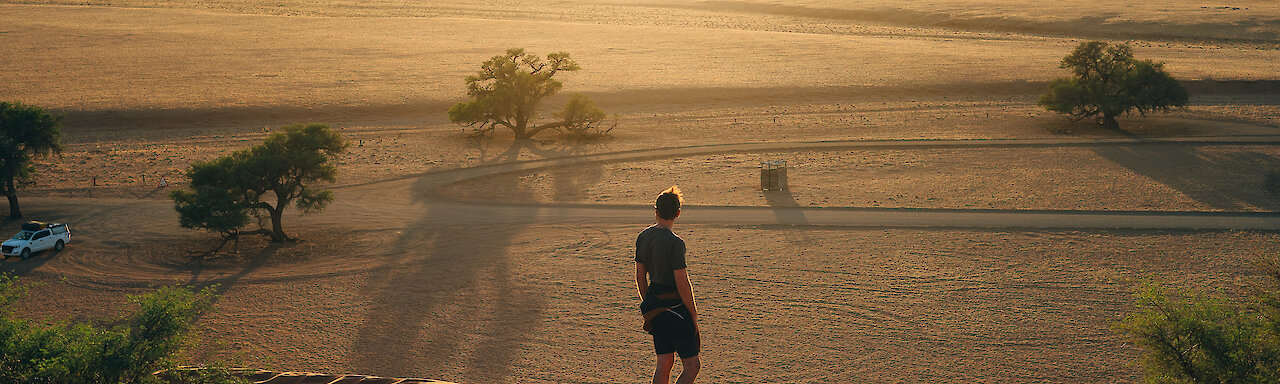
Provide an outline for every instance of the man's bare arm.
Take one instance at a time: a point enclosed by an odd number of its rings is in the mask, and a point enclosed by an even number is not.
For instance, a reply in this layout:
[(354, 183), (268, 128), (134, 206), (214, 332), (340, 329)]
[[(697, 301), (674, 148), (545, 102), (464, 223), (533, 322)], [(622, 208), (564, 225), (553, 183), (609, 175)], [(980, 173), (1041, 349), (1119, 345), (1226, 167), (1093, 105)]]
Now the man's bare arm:
[(639, 294), (641, 301), (647, 296), (648, 285), (647, 280), (647, 271), (645, 266), (643, 263), (637, 262), (636, 265), (636, 278), (637, 290)]
[(689, 311), (691, 318), (695, 325), (695, 330), (698, 323), (698, 318), (696, 306), (692, 289), (687, 273), (685, 269), (674, 270), (677, 289), (680, 297), (684, 305)]

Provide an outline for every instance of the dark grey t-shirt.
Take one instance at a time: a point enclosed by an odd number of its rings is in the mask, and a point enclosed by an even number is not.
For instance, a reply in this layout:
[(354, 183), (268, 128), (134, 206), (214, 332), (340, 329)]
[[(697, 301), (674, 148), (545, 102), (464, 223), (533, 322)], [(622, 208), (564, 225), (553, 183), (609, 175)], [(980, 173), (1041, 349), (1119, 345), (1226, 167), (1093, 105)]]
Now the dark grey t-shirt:
[(654, 224), (643, 231), (637, 236), (635, 261), (644, 265), (649, 275), (649, 285), (665, 285), (671, 287), (675, 287), (675, 280), (674, 271), (687, 268), (685, 257), (686, 250), (684, 241), (670, 230)]

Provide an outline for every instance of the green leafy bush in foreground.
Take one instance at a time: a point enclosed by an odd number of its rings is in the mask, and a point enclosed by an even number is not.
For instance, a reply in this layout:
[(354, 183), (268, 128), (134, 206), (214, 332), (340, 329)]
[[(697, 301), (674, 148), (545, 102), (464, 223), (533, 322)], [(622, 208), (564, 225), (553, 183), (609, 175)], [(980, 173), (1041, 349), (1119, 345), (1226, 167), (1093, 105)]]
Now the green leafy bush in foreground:
[(188, 335), (197, 317), (212, 308), (214, 294), (208, 289), (196, 292), (181, 287), (165, 287), (151, 293), (128, 297), (138, 309), (111, 326), (67, 322), (45, 325), (14, 318), (10, 306), (24, 291), (15, 278), (0, 275), (0, 383), (57, 383), (61, 384), (144, 383), (160, 383), (151, 373), (174, 365), (174, 359), (189, 343)]
[(1139, 309), (1117, 325), (1146, 351), (1142, 361), (1146, 381), (1152, 383), (1280, 383), (1280, 270), (1273, 261), (1264, 265), (1267, 283), (1252, 299), (1241, 302), (1184, 289), (1169, 289), (1153, 283), (1146, 284), (1136, 295)]

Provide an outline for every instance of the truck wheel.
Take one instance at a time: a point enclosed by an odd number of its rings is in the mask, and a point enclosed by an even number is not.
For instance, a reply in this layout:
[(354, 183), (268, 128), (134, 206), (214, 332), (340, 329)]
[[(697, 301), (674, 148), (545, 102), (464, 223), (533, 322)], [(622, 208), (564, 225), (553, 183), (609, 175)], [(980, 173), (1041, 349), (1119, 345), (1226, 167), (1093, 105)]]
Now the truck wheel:
[(26, 259), (30, 258), (31, 254), (31, 250), (29, 248), (25, 248), (21, 251), (20, 255), (22, 259)]
[(59, 252), (63, 250), (65, 246), (65, 245), (64, 241), (60, 240), (59, 239), (56, 243), (54, 248), (55, 252)]

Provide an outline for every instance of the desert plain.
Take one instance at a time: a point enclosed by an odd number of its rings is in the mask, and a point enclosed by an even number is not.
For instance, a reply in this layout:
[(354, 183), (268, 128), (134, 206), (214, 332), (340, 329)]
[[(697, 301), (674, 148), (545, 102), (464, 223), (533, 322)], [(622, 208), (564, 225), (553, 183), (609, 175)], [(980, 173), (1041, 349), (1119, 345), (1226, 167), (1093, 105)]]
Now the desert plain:
[[(26, 218), (70, 223), (75, 239), (65, 251), (0, 261), (0, 272), (19, 276), (31, 291), (16, 307), (30, 319), (99, 319), (120, 314), (129, 295), (172, 283), (217, 287), (217, 310), (199, 320), (200, 346), (189, 358), (268, 369), (432, 378), (463, 383), (614, 383), (647, 381), (653, 360), (650, 340), (640, 329), (633, 275), (634, 235), (652, 222), (652, 197), (668, 185), (681, 185), (689, 203), (675, 231), (686, 239), (704, 330), (702, 383), (1138, 382), (1138, 349), (1112, 326), (1133, 308), (1132, 292), (1143, 280), (1243, 296), (1256, 277), (1253, 260), (1280, 250), (1280, 197), (1263, 189), (1265, 176), (1280, 166), (1280, 5), (1270, 1), (1081, 2), (953, 0), (921, 2), (803, 0), (401, 1), (0, 1), (0, 99), (38, 105), (63, 113), (63, 153), (38, 161), (33, 184), (20, 193)], [(339, 161), (334, 204), (319, 214), (286, 216), (285, 229), (299, 241), (277, 244), (249, 235), (232, 251), (214, 234), (179, 228), (167, 190), (183, 186), (187, 165), (259, 143), (272, 130), (297, 121), (329, 123), (352, 144)], [(446, 110), (466, 97), (463, 79), (487, 59), (515, 46), (537, 54), (567, 51), (584, 69), (563, 75), (565, 91), (587, 93), (610, 115), (611, 137), (583, 141), (551, 133), (516, 141), (506, 131), (481, 139), (447, 120)], [(1057, 62), (1082, 40), (1130, 43), (1138, 57), (1158, 60), (1192, 92), (1190, 105), (1173, 113), (1122, 117), (1120, 131), (1065, 119), (1034, 104), (1050, 80), (1068, 74)], [(1243, 214), (1261, 225), (1245, 226), (1083, 224), (1070, 220), (939, 219), (940, 214), (1066, 214), (1209, 218)], [(788, 160), (790, 189), (760, 192), (757, 167), (766, 160)], [(562, 94), (545, 103), (546, 117), (565, 99)], [(912, 219), (874, 219), (903, 212)]]

